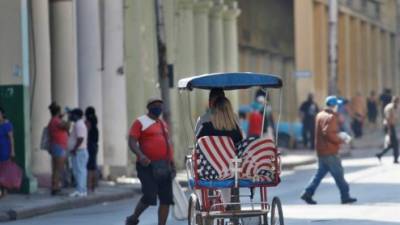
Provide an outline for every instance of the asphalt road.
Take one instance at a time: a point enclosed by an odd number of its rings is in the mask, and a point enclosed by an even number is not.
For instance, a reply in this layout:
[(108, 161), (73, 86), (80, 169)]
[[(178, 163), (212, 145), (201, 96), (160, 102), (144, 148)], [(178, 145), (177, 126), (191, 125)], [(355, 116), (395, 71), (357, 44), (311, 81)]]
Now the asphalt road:
[[(303, 203), (298, 197), (315, 170), (315, 165), (297, 168), (293, 171), (285, 172), (282, 177), (282, 182), (278, 187), (269, 189), (269, 196), (279, 196), (282, 200), (285, 219), (285, 224), (292, 225), (318, 224), (327, 225), (335, 224), (348, 225), (389, 225), (400, 224), (400, 165), (391, 164), (392, 157), (386, 157), (380, 165), (376, 158), (352, 159), (344, 160), (346, 178), (350, 183), (351, 194), (359, 200), (356, 204), (348, 205), (341, 205), (338, 191), (331, 176), (326, 177), (315, 195), (318, 205), (310, 206)], [(122, 225), (125, 217), (130, 214), (139, 197), (118, 202), (106, 203), (90, 207), (60, 212), (28, 219), (5, 223), (11, 225), (20, 225), (24, 224), (37, 225), (75, 225), (79, 224), (92, 225)], [(150, 225), (157, 224), (157, 208), (151, 207), (141, 217), (141, 225)], [(171, 215), (168, 224), (186, 225), (188, 221), (175, 221)]]

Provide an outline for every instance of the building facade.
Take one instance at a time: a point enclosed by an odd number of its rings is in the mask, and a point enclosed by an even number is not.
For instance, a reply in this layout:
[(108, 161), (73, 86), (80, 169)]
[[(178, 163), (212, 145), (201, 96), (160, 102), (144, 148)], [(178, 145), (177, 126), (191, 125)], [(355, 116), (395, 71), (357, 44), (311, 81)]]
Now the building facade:
[[(22, 159), (19, 163), (26, 166), (25, 170), (39, 176), (51, 173), (51, 163), (48, 153), (39, 149), (41, 133), (51, 117), (47, 106), (54, 100), (64, 108), (95, 106), (98, 115), (101, 138), (98, 160), (105, 175), (133, 174), (134, 157), (128, 150), (127, 143), (128, 131), (133, 120), (147, 111), (145, 105), (147, 99), (160, 94), (158, 76), (158, 57), (156, 37), (156, 1), (130, 0), (18, 0), (6, 0), (0, 2), (0, 29), (9, 31), (0, 33), (0, 79), (1, 93), (0, 104), (9, 111), (15, 111), (11, 102), (21, 102), (20, 115), (13, 115), (9, 118), (18, 124), (22, 117), (27, 124), (15, 127), (18, 141), (24, 139), (25, 146), (17, 146), (17, 153)], [(237, 17), (241, 13), (235, 0), (165, 0), (162, 7), (166, 29), (167, 60), (173, 67), (173, 81), (170, 89), (172, 118), (171, 125), (177, 165), (183, 167), (185, 155), (189, 153), (189, 147), (193, 145), (192, 127), (188, 121), (195, 122), (195, 117), (203, 113), (208, 105), (208, 93), (199, 91), (188, 97), (186, 93), (179, 93), (176, 86), (178, 80), (185, 77), (212, 72), (238, 71)], [(24, 93), (25, 99), (6, 99), (8, 91), (15, 86), (22, 86), (27, 89)], [(238, 93), (230, 91), (229, 96), (236, 108), (238, 104)], [(23, 108), (23, 103), (30, 107)]]
[[(240, 0), (239, 7), (243, 10), (239, 20), (240, 70), (251, 71), (256, 71), (281, 75), (284, 79), (282, 114), (284, 120), (293, 122), (298, 119), (297, 109), (300, 103), (305, 100), (308, 93), (314, 93), (317, 101), (321, 106), (328, 91), (329, 56), (329, 35), (328, 31), (329, 25), (328, 0), (298, 0), (264, 1), (258, 0), (250, 1)], [(400, 76), (399, 71), (398, 24), (398, 1), (394, 0), (339, 0), (338, 25), (338, 38), (337, 87), (339, 95), (350, 98), (359, 92), (366, 97), (371, 90), (381, 93), (384, 88), (391, 88), (395, 94), (399, 94)], [(275, 109), (279, 109), (278, 100), (276, 96), (271, 99)], [(250, 96), (245, 96), (240, 100), (244, 103), (251, 100)]]

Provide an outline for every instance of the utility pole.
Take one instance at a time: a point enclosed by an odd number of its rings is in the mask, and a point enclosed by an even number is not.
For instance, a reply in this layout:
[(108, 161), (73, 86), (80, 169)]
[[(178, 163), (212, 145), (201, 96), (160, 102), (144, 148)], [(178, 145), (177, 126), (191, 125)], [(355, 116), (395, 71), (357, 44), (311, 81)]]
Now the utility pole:
[(164, 15), (163, 0), (155, 0), (156, 14), (156, 30), (157, 36), (158, 58), (158, 65), (159, 81), (164, 108), (163, 116), (169, 127), (171, 127), (171, 118), (170, 103), (169, 84), (168, 67), (167, 60), (166, 37), (165, 39), (166, 34), (165, 30)]
[(336, 0), (329, 0), (329, 70), (328, 87), (328, 91), (329, 95), (336, 95), (337, 93), (337, 34), (338, 12), (338, 1)]

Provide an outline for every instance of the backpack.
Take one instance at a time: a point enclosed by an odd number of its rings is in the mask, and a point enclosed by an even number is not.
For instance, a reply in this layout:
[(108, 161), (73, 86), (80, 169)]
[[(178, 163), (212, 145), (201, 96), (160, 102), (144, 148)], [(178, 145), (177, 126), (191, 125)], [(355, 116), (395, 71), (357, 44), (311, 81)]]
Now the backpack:
[(40, 148), (41, 150), (50, 151), (50, 140), (48, 128), (49, 127), (45, 126), (42, 131), (40, 146)]

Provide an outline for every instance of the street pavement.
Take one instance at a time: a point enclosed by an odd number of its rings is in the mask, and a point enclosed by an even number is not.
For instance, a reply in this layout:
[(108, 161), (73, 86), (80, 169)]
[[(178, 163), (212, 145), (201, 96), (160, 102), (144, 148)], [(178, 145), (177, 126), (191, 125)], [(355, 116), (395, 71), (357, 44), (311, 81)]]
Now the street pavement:
[[(294, 170), (285, 171), (282, 176), (282, 182), (279, 186), (269, 189), (270, 201), (273, 196), (279, 196), (282, 201), (285, 220), (285, 224), (291, 225), (318, 224), (329, 225), (333, 224), (350, 225), (385, 225), (400, 224), (400, 165), (393, 165), (391, 156), (384, 157), (381, 164), (375, 157), (371, 157), (375, 151), (357, 150), (352, 152), (352, 157), (343, 160), (347, 179), (350, 184), (351, 195), (358, 198), (358, 203), (350, 205), (344, 205), (340, 204), (339, 192), (331, 177), (327, 175), (314, 196), (319, 205), (306, 205), (299, 197), (303, 189), (315, 171), (316, 164), (298, 167)], [(4, 223), (4, 224), (17, 225), (27, 224), (34, 225), (51, 225), (55, 224), (70, 225), (82, 224), (89, 225), (122, 225), (125, 217), (130, 214), (140, 196), (135, 196), (134, 198), (87, 207), (48, 214), (28, 219)], [(157, 224), (157, 207), (150, 207), (141, 218), (141, 225), (150, 225)], [(176, 221), (171, 215), (168, 224), (184, 225), (188, 221)], [(244, 188), (242, 192), (248, 192)]]

